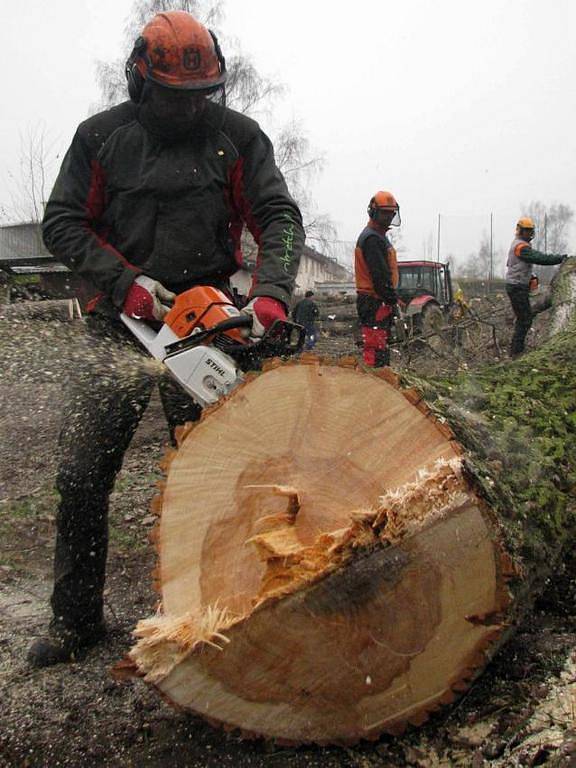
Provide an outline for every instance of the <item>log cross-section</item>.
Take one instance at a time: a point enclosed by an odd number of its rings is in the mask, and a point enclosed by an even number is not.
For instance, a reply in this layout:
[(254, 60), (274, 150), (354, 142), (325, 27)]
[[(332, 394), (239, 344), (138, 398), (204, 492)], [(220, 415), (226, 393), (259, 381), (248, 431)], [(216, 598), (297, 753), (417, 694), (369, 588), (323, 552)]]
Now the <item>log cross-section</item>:
[[(185, 434), (170, 462), (156, 538), (159, 555), (158, 583), (161, 594), (161, 614), (140, 623), (131, 657), (140, 672), (177, 705), (241, 730), (288, 742), (349, 742), (396, 730), (454, 696), (454, 692), (483, 661), (483, 651), (501, 630), (498, 618), (506, 605), (506, 576), (502, 571), (499, 537), (487, 510), (463, 477), (461, 452), (448, 427), (433, 417), (414, 390), (400, 390), (388, 371), (383, 378), (353, 367), (310, 361), (306, 364), (281, 365), (255, 377)], [(494, 624), (474, 617), (495, 616)]]
[(575, 535), (576, 440), (575, 265), (565, 264), (553, 294), (553, 328), (557, 331), (542, 349), (511, 363), (444, 380), (402, 387), (390, 368), (368, 373), (350, 359), (336, 363), (305, 356), (295, 364), (271, 364), (181, 432), (179, 449), (167, 459), (167, 480), (157, 507), (160, 517), (154, 534), (160, 561), (155, 576), (161, 599), (159, 613), (136, 626), (136, 643), (121, 669), (144, 677), (171, 703), (225, 726), (285, 743), (351, 743), (423, 722), (432, 711), (454, 699), (484, 667), (561, 558), (562, 548)]

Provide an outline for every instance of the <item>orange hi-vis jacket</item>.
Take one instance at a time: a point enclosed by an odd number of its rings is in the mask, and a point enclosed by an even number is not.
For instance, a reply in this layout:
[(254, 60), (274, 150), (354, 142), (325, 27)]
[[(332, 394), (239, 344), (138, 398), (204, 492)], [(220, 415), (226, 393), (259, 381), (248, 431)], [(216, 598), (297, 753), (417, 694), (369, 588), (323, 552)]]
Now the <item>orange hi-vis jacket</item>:
[(396, 289), (398, 285), (398, 271), (396, 250), (385, 235), (373, 222), (369, 222), (358, 238), (355, 250), (355, 278), (357, 292), (370, 295), (385, 301), (385, 292), (391, 288)]

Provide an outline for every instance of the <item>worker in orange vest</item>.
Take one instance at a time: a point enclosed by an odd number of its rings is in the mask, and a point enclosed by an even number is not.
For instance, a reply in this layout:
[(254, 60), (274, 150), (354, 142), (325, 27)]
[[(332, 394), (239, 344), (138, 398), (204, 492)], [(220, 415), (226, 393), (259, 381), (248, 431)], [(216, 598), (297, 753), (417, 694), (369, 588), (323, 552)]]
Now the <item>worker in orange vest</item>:
[(401, 222), (399, 205), (393, 195), (386, 191), (378, 191), (371, 199), (367, 209), (369, 221), (358, 237), (355, 250), (355, 275), (357, 295), (357, 309), (362, 331), (363, 343), (363, 359), (366, 365), (373, 367), (389, 366), (390, 356), (388, 344), (394, 311), (397, 301), (398, 272), (396, 252), (386, 234), (391, 226), (399, 226)]

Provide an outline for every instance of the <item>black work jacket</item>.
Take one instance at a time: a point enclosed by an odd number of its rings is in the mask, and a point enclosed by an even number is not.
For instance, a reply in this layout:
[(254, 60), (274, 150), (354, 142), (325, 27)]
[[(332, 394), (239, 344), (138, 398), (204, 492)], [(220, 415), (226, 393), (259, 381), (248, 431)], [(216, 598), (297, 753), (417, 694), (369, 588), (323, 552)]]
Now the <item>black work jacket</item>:
[(272, 296), (288, 305), (304, 241), (301, 215), (276, 165), (272, 145), (255, 121), (227, 108), (221, 129), (202, 141), (192, 139), (173, 143), (164, 142), (147, 131), (137, 120), (137, 106), (126, 102), (92, 117), (80, 124), (66, 155), (45, 212), (42, 232), (47, 249), (100, 292), (94, 305), (108, 314), (117, 313), (134, 278), (143, 272), (178, 294), (196, 284), (223, 284), (242, 264), (240, 236), (245, 223), (259, 246), (259, 255), (250, 296)]
[(305, 297), (298, 302), (294, 307), (292, 311), (292, 319), (297, 323), (305, 326), (313, 323), (319, 316), (319, 311), (315, 302), (310, 297)]

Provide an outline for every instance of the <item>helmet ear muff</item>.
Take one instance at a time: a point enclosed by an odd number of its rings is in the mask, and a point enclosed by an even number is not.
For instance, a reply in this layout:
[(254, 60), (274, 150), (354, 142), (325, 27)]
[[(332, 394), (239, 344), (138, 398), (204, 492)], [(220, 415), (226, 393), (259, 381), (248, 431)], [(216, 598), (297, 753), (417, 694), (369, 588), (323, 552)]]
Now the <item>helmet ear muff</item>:
[(139, 103), (145, 79), (137, 65), (140, 60), (144, 61), (147, 69), (150, 67), (150, 60), (146, 53), (146, 49), (147, 43), (144, 37), (140, 36), (136, 40), (132, 51), (125, 65), (125, 74), (127, 82), (129, 97), (134, 103)]
[(369, 203), (367, 210), (370, 219), (373, 220), (375, 219), (377, 211), (378, 210), (376, 205), (375, 204), (375, 199), (376, 198), (372, 197)]
[(213, 42), (216, 55), (219, 63), (220, 74), (225, 74), (227, 70), (226, 71), (226, 67), (225, 58), (220, 47), (218, 40), (216, 36), (212, 30), (208, 30)]

